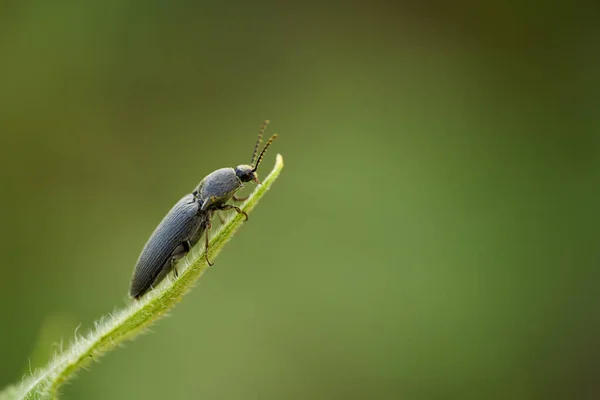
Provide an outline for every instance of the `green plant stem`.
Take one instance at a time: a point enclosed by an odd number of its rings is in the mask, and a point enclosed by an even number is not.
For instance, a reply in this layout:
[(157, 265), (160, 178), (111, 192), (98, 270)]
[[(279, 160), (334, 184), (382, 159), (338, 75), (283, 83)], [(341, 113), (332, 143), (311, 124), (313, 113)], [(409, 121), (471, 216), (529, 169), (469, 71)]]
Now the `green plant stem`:
[[(169, 277), (139, 300), (133, 302), (124, 309), (109, 315), (95, 324), (96, 328), (85, 337), (76, 337), (71, 347), (58, 355), (42, 370), (23, 380), (17, 393), (13, 396), (14, 386), (0, 393), (0, 398), (55, 398), (61, 385), (72, 377), (77, 371), (86, 366), (106, 352), (116, 347), (125, 341), (132, 339), (163, 316), (178, 303), (184, 294), (190, 290), (208, 267), (203, 252), (198, 244), (178, 263), (179, 277), (175, 279)], [(236, 213), (214, 234), (210, 243), (210, 258), (214, 260), (225, 244), (243, 223), (244, 217)], [(241, 206), (246, 213), (250, 213), (260, 199), (269, 189), (280, 173), (283, 167), (283, 159), (281, 155), (277, 155), (276, 163), (272, 171)]]

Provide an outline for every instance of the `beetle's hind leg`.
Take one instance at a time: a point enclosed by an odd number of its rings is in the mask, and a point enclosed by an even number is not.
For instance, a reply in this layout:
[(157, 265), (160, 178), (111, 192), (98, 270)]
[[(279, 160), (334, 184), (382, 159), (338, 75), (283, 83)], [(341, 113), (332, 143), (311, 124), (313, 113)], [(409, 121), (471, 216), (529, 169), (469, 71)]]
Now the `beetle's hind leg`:
[(249, 220), (248, 219), (248, 216), (246, 212), (244, 211), (239, 207), (234, 205), (229, 204), (225, 204), (221, 206), (216, 210), (224, 211), (232, 209), (236, 210), (239, 213), (243, 214), (245, 217), (245, 221)]
[(179, 257), (173, 256), (172, 258), (171, 256), (170, 262), (173, 273), (174, 278), (177, 279), (179, 275), (178, 271), (176, 266), (177, 262), (181, 257)]
[(212, 227), (211, 218), (211, 216), (209, 212), (206, 217), (206, 219), (204, 223), (205, 233), (205, 258), (208, 265), (211, 266), (214, 264), (210, 262), (208, 255), (209, 245), (209, 232)]
[(178, 249), (182, 249), (182, 250), (174, 252), (171, 257), (169, 262), (170, 262), (171, 269), (172, 268), (175, 279), (177, 279), (179, 275), (176, 264), (181, 259), (189, 252), (192, 246), (191, 245), (190, 240), (182, 242), (180, 246), (178, 246)]

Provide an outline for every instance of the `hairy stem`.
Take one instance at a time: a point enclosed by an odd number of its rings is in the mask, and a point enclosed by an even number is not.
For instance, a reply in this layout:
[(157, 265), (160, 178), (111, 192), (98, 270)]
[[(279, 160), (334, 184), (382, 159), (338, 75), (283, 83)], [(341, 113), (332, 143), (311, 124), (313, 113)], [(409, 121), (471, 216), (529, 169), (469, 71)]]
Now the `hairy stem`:
[[(179, 275), (177, 279), (167, 278), (153, 290), (149, 292), (138, 301), (134, 301), (126, 308), (106, 316), (95, 324), (95, 329), (84, 337), (76, 337), (70, 348), (59, 354), (43, 369), (24, 379), (18, 388), (11, 386), (0, 393), (0, 399), (55, 398), (61, 385), (72, 377), (79, 370), (125, 341), (132, 339), (163, 316), (178, 303), (184, 294), (190, 290), (208, 267), (203, 252), (197, 244), (178, 265)], [(223, 224), (210, 242), (210, 258), (214, 260), (226, 243), (243, 223), (244, 216), (237, 213)], [(269, 189), (280, 173), (283, 167), (283, 158), (278, 154), (276, 164), (271, 172), (240, 207), (249, 214), (260, 199)]]

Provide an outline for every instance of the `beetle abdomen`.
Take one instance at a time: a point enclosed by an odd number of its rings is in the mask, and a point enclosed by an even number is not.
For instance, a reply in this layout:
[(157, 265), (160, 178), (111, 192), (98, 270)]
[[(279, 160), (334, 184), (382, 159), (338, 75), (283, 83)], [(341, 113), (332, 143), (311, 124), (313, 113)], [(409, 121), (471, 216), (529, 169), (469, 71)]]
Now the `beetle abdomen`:
[(138, 259), (130, 287), (130, 295), (137, 298), (143, 295), (151, 286), (155, 284), (167, 274), (166, 269), (170, 268), (170, 259), (176, 250), (185, 242), (191, 239), (198, 232), (202, 218), (198, 215), (200, 206), (192, 194), (188, 194), (175, 204), (156, 228), (145, 245)]

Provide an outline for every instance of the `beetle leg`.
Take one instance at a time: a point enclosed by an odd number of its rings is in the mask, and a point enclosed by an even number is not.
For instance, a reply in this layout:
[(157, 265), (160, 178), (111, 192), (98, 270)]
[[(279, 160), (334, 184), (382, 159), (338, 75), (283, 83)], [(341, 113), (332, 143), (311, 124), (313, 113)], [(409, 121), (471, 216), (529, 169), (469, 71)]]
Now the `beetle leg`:
[(243, 214), (245, 217), (246, 222), (248, 220), (248, 216), (247, 213), (237, 206), (229, 204), (226, 204), (219, 207), (218, 210), (224, 211), (232, 209), (236, 210), (237, 212)]
[(170, 262), (170, 266), (171, 266), (173, 270), (173, 274), (175, 278), (178, 278), (178, 271), (176, 266), (177, 262), (187, 254), (190, 250), (192, 246), (189, 240), (188, 240), (181, 243), (181, 247), (184, 251), (178, 251), (174, 253), (171, 257)]
[(222, 224), (226, 223), (225, 222), (225, 220), (223, 216), (220, 212), (216, 212), (216, 213), (218, 216), (221, 223)]
[(207, 214), (207, 219), (205, 223), (206, 232), (205, 233), (205, 259), (209, 266), (210, 266), (214, 265), (210, 261), (208, 257), (209, 243), (209, 231), (212, 227), (212, 225), (210, 219), (210, 214)]
[(237, 202), (242, 202), (248, 199), (249, 197), (250, 196), (242, 197), (237, 197), (235, 194), (234, 196), (233, 194), (232, 199)]
[(171, 257), (169, 262), (170, 266), (171, 270), (172, 268), (174, 278), (177, 279), (179, 275), (176, 264), (183, 256), (177, 255)]
[(173, 271), (174, 278), (177, 279), (179, 275), (178, 272), (176, 265), (177, 261), (175, 257), (174, 256), (171, 260), (172, 267)]

